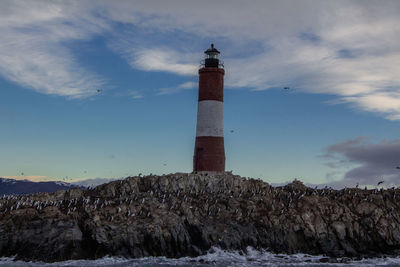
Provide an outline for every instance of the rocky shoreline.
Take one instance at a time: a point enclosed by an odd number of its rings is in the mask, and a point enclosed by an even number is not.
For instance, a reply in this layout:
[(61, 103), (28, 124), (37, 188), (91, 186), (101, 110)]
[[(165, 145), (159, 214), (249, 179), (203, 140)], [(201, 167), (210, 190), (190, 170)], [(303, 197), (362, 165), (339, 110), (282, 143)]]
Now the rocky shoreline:
[(273, 187), (261, 180), (247, 179), (230, 173), (220, 174), (197, 174), (177, 173), (161, 176), (131, 177), (99, 186), (89, 190), (74, 189), (63, 191), (22, 196), (5, 196), (0, 199), (0, 256), (15, 256), (19, 260), (37, 260), (49, 262), (73, 259), (94, 259), (108, 255), (135, 258), (149, 256), (177, 257), (202, 255), (214, 245), (229, 250), (243, 250), (248, 246), (283, 253), (303, 253), (342, 257), (375, 256), (385, 254), (400, 255), (400, 189), (370, 190), (356, 188), (337, 190), (328, 188), (312, 189), (297, 181), (282, 187)]

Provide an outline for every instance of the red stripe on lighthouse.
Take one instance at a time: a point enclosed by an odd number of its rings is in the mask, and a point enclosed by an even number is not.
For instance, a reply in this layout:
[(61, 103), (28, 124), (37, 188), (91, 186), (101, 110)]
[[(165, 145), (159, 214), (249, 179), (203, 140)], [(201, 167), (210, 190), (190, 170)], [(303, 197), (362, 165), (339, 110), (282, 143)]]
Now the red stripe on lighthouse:
[(194, 160), (194, 171), (201, 171), (224, 172), (225, 170), (225, 162), (224, 141), (223, 137), (216, 137), (207, 136), (203, 137), (196, 137), (195, 153)]
[(224, 69), (216, 68), (203, 68), (199, 70), (199, 94), (198, 101), (207, 100), (212, 100), (223, 101), (223, 89), (224, 81), (223, 76), (224, 78)]

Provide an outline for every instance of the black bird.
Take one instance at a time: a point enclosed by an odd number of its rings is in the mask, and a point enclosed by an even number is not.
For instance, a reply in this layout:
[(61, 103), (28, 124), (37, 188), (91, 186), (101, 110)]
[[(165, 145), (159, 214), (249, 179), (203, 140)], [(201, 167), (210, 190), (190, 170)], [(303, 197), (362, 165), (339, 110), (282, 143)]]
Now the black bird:
[(395, 168), (400, 170), (400, 166), (398, 166)]
[(97, 93), (100, 93), (102, 90), (101, 89), (97, 89)]
[(289, 87), (285, 87), (282, 89), (288, 90), (291, 88)]
[(377, 187), (378, 186), (383, 183), (385, 182), (383, 181), (381, 181), (377, 183)]
[(233, 130), (229, 131), (232, 133), (235, 131)]

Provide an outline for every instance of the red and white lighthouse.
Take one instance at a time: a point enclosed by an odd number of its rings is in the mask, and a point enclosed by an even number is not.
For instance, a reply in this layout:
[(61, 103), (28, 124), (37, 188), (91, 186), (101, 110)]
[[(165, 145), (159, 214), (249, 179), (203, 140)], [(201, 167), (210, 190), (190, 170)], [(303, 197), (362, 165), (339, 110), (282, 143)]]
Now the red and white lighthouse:
[(219, 56), (220, 52), (211, 43), (211, 47), (205, 51), (205, 58), (203, 66), (199, 70), (199, 83), (198, 106), (196, 134), (196, 139), (195, 143), (193, 172), (225, 172), (225, 153), (224, 146), (223, 123), (223, 97), (224, 71), (223, 66), (219, 60)]

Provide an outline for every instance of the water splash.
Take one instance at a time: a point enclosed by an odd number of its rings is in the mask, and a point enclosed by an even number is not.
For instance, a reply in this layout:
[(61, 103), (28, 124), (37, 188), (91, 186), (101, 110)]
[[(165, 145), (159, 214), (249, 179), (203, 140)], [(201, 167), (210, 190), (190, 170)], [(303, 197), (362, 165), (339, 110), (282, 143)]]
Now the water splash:
[[(400, 257), (391, 257), (373, 258), (358, 260), (353, 260), (344, 258), (332, 259), (322, 256), (316, 256), (304, 254), (276, 254), (261, 250), (255, 250), (249, 246), (245, 252), (239, 251), (225, 251), (219, 248), (213, 247), (207, 254), (193, 258), (189, 257), (185, 257), (176, 259), (171, 259), (164, 257), (149, 257), (137, 259), (129, 259), (117, 257), (105, 257), (95, 260), (72, 260), (54, 263), (34, 262), (14, 261), (14, 257), (8, 258), (0, 258), (0, 266), (33, 267), (45, 266), (46, 267), (62, 266), (79, 267), (87, 266), (104, 267), (112, 266), (121, 267), (134, 267), (139, 266), (143, 267), (158, 266), (179, 266), (184, 267), (205, 266), (234, 267), (265, 266), (271, 267), (308, 266), (318, 267), (327, 266), (337, 266), (356, 267), (361, 266), (370, 267), (375, 266), (396, 267), (400, 267)], [(326, 261), (338, 260), (336, 263)]]

